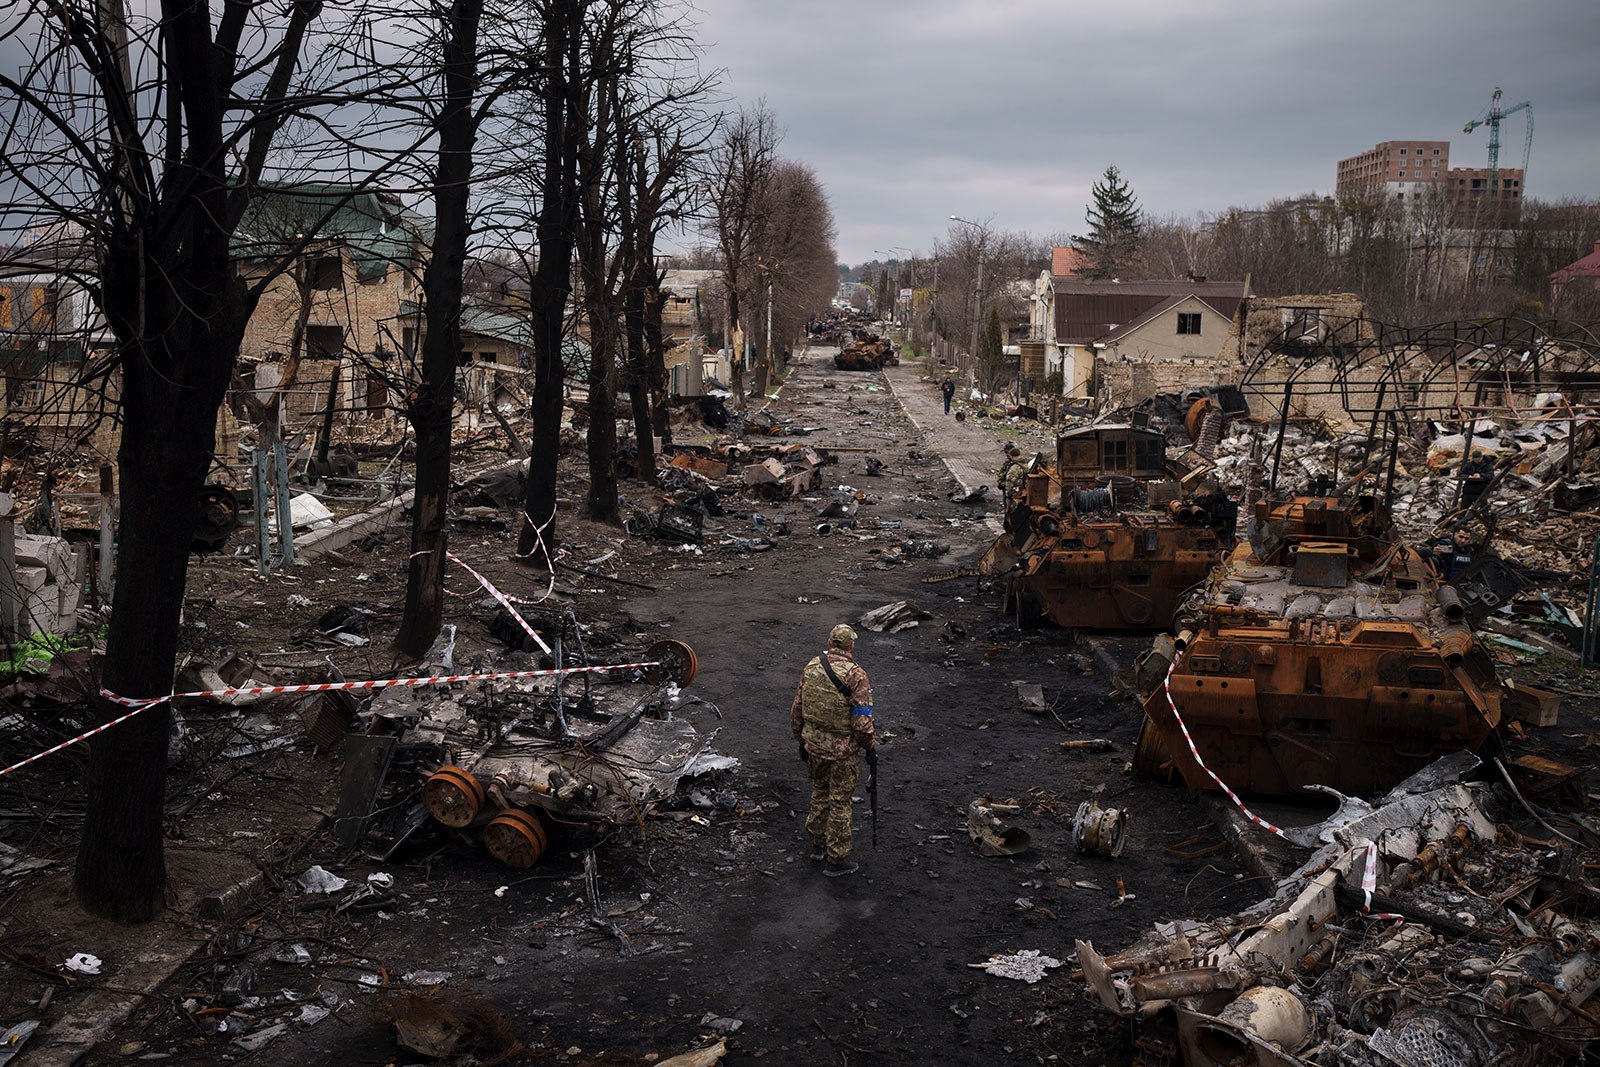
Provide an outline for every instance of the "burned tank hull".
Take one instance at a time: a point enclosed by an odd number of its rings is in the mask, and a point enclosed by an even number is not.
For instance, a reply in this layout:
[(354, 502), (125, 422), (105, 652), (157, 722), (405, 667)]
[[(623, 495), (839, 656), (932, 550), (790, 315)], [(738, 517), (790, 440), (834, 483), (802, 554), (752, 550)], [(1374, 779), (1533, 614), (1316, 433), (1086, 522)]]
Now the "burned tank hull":
[(1312, 784), (1359, 796), (1387, 790), (1443, 754), (1480, 748), (1493, 736), (1500, 722), (1499, 688), (1492, 661), (1464, 620), (1458, 600), (1415, 552), (1385, 537), (1380, 516), (1369, 506), (1364, 517), (1328, 500), (1315, 502), (1319, 529), (1310, 530), (1289, 511), (1305, 501), (1269, 513), (1263, 504), (1261, 534), (1252, 545), (1240, 545), (1180, 608), (1177, 637), (1161, 637), (1139, 661), (1138, 678), (1146, 718), (1133, 762), (1141, 773), (1179, 775), (1192, 789), (1220, 789), (1213, 773), (1235, 791), (1266, 795), (1300, 795)]
[(985, 573), (1007, 576), (1006, 608), (1023, 627), (1048, 622), (1065, 627), (1092, 629), (1156, 629), (1170, 627), (1181, 599), (1207, 575), (1231, 540), (1236, 504), (1220, 492), (1198, 493), (1174, 479), (1166, 464), (1164, 435), (1146, 427), (1110, 424), (1070, 431), (1058, 436), (1056, 467), (1035, 469), (1009, 495), (1005, 532), (983, 561)]
[(885, 366), (897, 365), (899, 361), (891, 341), (874, 335), (855, 340), (844, 345), (834, 359), (836, 368), (841, 370), (864, 371), (878, 370)]
[(1090, 521), (1044, 514), (1034, 521), (1050, 532), (1034, 531), (1018, 556), (1007, 590), (1007, 608), (1024, 626), (1046, 620), (1059, 626), (1092, 629), (1168, 628), (1185, 593), (1208, 575), (1223, 545), (1209, 528), (1181, 525), (1154, 511), (1135, 511)]

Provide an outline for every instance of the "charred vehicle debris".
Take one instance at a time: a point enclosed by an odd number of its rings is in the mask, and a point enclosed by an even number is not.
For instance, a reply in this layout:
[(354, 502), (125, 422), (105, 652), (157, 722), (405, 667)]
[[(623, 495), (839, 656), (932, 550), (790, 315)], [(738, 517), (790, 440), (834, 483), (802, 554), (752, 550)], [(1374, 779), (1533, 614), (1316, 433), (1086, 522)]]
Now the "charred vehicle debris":
[(1033, 464), (1006, 499), (1005, 532), (984, 558), (985, 571), (1006, 577), (1006, 610), (1025, 626), (1047, 619), (1058, 626), (1097, 629), (1169, 626), (1181, 596), (1204, 577), (1233, 536), (1234, 505), (1204, 473), (1167, 460), (1165, 435), (1140, 424), (1106, 424), (1067, 431), (1058, 437), (1055, 465)]
[[(1083, 643), (1050, 670), (1108, 677), (1114, 727), (1056, 743), (1064, 753), (1101, 756), (1103, 777), (1061, 806), (987, 795), (958, 804), (974, 854), (1023, 874), (1044, 837), (1019, 825), (1042, 809), (1072, 848), (1072, 877), (1039, 860), (1012, 909), (1054, 939), (968, 966), (1061, 989), (1124, 1044), (1118, 1061), (1141, 1067), (1420, 1067), (1581, 1062), (1600, 1035), (1600, 821), (1592, 816), (1586, 764), (1600, 737), (1555, 751), (1532, 743), (1590, 683), (1529, 673), (1549, 663), (1580, 671), (1594, 653), (1600, 461), (1581, 376), (1538, 403), (1486, 396), (1431, 405), (1414, 374), (1392, 392), (1379, 372), (1344, 392), (1306, 378), (1308, 361), (1273, 379), (1187, 389), (1033, 430), (1052, 444), (1000, 484), (1000, 502), (962, 487), (939, 518), (879, 508), (884, 473), (930, 463), (928, 452), (802, 422), (794, 405), (735, 411), (718, 396), (683, 398), (672, 418), (696, 430), (659, 450), (657, 479), (631, 498), (610, 545), (554, 561), (548, 589), (617, 585), (657, 592), (652, 575), (710, 553), (723, 577), (792, 539), (857, 548), (880, 570), (953, 551), (902, 521), (1002, 531), (973, 568), (977, 537), (956, 569), (921, 582), (964, 580), (1001, 615), (981, 638), (986, 662)], [(790, 805), (734, 792), (742, 762), (715, 749), (721, 729), (688, 706), (724, 713), (691, 691), (701, 668), (688, 630), (621, 617), (587, 620), (559, 596), (526, 603), (481, 579), (473, 604), (499, 647), (458, 656), (451, 625), (424, 659), (385, 683), (348, 683), (333, 659), (363, 648), (374, 611), (341, 603), (292, 636), (326, 664), (275, 669), (201, 645), (177, 687), (173, 760), (193, 759), (201, 723), (226, 719), (228, 760), (306, 740), (343, 760), (323, 826), (342, 848), (350, 883), (317, 866), (278, 887), (291, 909), (368, 912), (405, 898), (354, 866), (397, 863), (438, 841), (421, 865), (460, 869), (463, 852), (482, 850), (514, 885), (582, 856), (583, 897), (559, 920), (632, 953), (622, 922), (650, 899), (603, 907), (597, 865), (634, 845), (649, 867), (651, 821), (726, 819)], [(1265, 888), (1233, 892), (1223, 915), (1172, 896), (1144, 936), (1091, 933), (1031, 899), (1056, 888), (1104, 892), (1109, 909), (1136, 900), (1130, 863), (1209, 854), (1148, 836), (1137, 799), (1193, 797)], [(860, 418), (898, 356), (865, 315), (841, 311), (811, 327), (821, 380), (801, 384)], [(452, 524), (502, 534), (526, 490), (522, 461), (482, 471), (452, 488)], [(91, 652), (74, 648), (6, 691), (16, 708), (61, 707), (84, 698)], [(242, 1050), (272, 1009), (228, 990), (244, 968), (217, 966), (204, 1000)], [(196, 550), (216, 551), (247, 509), (221, 494), (204, 502)], [(899, 599), (851, 619), (871, 634), (899, 634), (937, 615)], [(1458, 472), (1476, 447), (1496, 452), (1488, 491), (1466, 503)], [(1076, 730), (1038, 686), (1015, 682), (1019, 704)], [(72, 574), (70, 558), (36, 548), (45, 590)], [(954, 651), (968, 636), (952, 618), (931, 638), (951, 648), (945, 670), (965, 670)], [(1340, 395), (1341, 410), (1296, 408), (1295, 392)], [(914, 827), (942, 853), (953, 854), (951, 826)], [(1445, 540), (1468, 530), (1470, 562), (1456, 568)], [(739, 1021), (705, 1015), (721, 1051)], [(765, 831), (728, 833), (724, 863)], [(637, 549), (650, 565), (625, 572), (608, 561)], [(302, 965), (286, 933), (275, 962)], [(404, 1047), (437, 1059), (424, 1039)]]

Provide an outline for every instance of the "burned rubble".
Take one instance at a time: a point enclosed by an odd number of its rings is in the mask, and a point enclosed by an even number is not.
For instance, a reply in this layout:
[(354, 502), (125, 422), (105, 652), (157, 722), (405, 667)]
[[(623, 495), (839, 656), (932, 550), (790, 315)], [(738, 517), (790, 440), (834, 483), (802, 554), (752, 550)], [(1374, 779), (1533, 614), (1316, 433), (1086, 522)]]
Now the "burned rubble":
[(1350, 817), (1317, 827), (1308, 843), (1320, 845), (1262, 901), (1230, 917), (1163, 922), (1142, 939), (1107, 956), (1080, 938), (1076, 953), (1084, 985), (1103, 1010), (1134, 1020), (1134, 1064), (1378, 1067), (1401, 1065), (1579, 1062), (1600, 1032), (1588, 1003), (1600, 985), (1600, 927), (1593, 919), (1597, 895), (1587, 860), (1595, 851), (1555, 825), (1593, 838), (1583, 816), (1539, 810), (1521, 797), (1511, 779), (1476, 779), (1477, 761), (1446, 757)]
[[(1134, 658), (1149, 638), (1021, 629), (995, 612), (1002, 590), (970, 564), (1011, 510), (996, 492), (954, 482), (939, 458), (964, 448), (982, 469), (999, 444), (957, 445), (896, 421), (883, 374), (840, 373), (816, 352), (760, 418), (730, 414), (727, 427), (685, 413), (653, 485), (625, 489), (626, 529), (574, 525), (554, 576), (531, 589), (490, 568), (517, 612), (452, 570), (454, 645), (443, 641), (415, 675), (496, 674), (593, 667), (575, 674), (184, 702), (187, 832), (213, 847), (230, 839), (202, 824), (251, 779), (301, 781), (315, 767), (322, 824), (294, 832), (250, 822), (242, 832), (273, 834), (262, 886), (239, 913), (218, 899), (215, 940), (118, 1042), (190, 1061), (254, 1052), (272, 1063), (347, 1050), (358, 1037), (414, 1058), (496, 1058), (519, 1044), (573, 1063), (615, 1047), (716, 1059), (742, 1051), (805, 1061), (844, 1047), (908, 1056), (935, 1032), (960, 1061), (974, 1047), (1131, 1063), (1369, 1063), (1417, 1037), (1428, 1008), (1505, 978), (1504, 1014), (1480, 1020), (1483, 1060), (1581, 1049), (1587, 1023), (1536, 983), (1590, 1012), (1564, 971), (1585, 948), (1556, 934), (1551, 914), (1587, 930), (1570, 879), (1585, 854), (1549, 831), (1587, 842), (1586, 783), (1569, 747), (1481, 748), (1484, 765), (1460, 785), (1481, 815), (1441, 782), (1411, 787), (1436, 817), (1406, 806), (1345, 833), (1346, 849), (1266, 895), (1182, 788), (1132, 774), (1139, 753)], [(882, 850), (871, 852), (864, 795), (856, 835), (867, 882), (836, 899), (844, 909), (877, 907), (872, 952), (843, 951), (794, 904), (812, 880), (796, 835), (805, 804), (773, 723), (792, 692), (791, 666), (839, 619), (856, 623), (883, 708)], [(282, 640), (233, 657), (264, 611), (224, 581), (197, 590), (193, 691), (385, 677), (373, 649), (392, 620), (399, 535), (390, 529), (337, 553), (336, 571), (273, 573), (274, 603), (292, 603)], [(1159, 476), (1190, 507), (1207, 480), (1226, 495), (1243, 487), (1230, 456), (1270, 455), (1276, 425), (1234, 418), (1211, 461), (1174, 425)], [(1496, 645), (1479, 625), (1477, 652), (1493, 659), (1506, 744), (1574, 707), (1534, 665), (1559, 656)], [(522, 488), (515, 463), (457, 486), (451, 545), (471, 563), (505, 552)], [(1535, 589), (1564, 604), (1576, 588), (1542, 579), (1487, 613), (1565, 646), (1554, 619), (1530, 613)], [(1159, 497), (1078, 516), (1085, 527), (1144, 510), (1217, 538), (1209, 570), (1236, 524), (1181, 522)], [(856, 983), (785, 965), (788, 942), (806, 959), (849, 960), (881, 1006), (862, 1016)], [(1211, 607), (1260, 611), (1260, 574), (1201, 583)], [(1283, 468), (1335, 441), (1320, 425), (1290, 424)], [(1282, 916), (1313, 939), (1282, 958), (1256, 936)], [(1359, 895), (1367, 839), (1380, 849), (1368, 911)], [(118, 952), (62, 934), (60, 959), (83, 949), (116, 966)], [(1017, 415), (948, 424), (977, 434), (1026, 421)], [(756, 966), (739, 930), (777, 931)], [(1353, 583), (1384, 584), (1357, 552), (1345, 554)], [(1265, 1012), (1295, 1018), (1300, 1003), (1306, 1029), (1260, 1030)], [(1394, 805), (1350, 796), (1343, 810), (1371, 819)], [(1075, 440), (1107, 438), (1128, 416), (1112, 412)], [(1150, 927), (1187, 942), (1122, 949)], [(1322, 911), (1302, 922), (1292, 908), (1313, 886)], [(1323, 848), (1319, 828), (1286, 826), (1293, 839)], [(1320, 622), (1341, 590), (1314, 585)], [(1034, 520), (1063, 507), (1050, 481)], [(672, 670), (600, 668), (667, 660)], [(1334, 937), (1315, 967), (1299, 962)], [(1386, 612), (1405, 598), (1374, 592)], [(951, 932), (931, 940), (927, 915)], [(884, 1028), (879, 1012), (915, 1021)]]

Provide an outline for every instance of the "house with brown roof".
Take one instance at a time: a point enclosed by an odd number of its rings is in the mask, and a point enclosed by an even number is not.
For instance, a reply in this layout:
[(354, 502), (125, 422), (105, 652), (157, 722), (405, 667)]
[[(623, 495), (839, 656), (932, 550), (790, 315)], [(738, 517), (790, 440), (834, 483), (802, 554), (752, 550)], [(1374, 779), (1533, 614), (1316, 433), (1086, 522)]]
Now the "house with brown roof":
[(1246, 281), (1212, 281), (1202, 278), (1138, 281), (1098, 280), (1058, 276), (1053, 279), (1055, 326), (1054, 347), (1058, 350), (1067, 394), (1084, 397), (1106, 387), (1119, 403), (1191, 386), (1231, 382), (1239, 349), (1243, 309), (1249, 288)]
[(1552, 273), (1549, 277), (1551, 288), (1551, 303), (1553, 309), (1560, 309), (1564, 293), (1568, 294), (1570, 299), (1582, 292), (1589, 295), (1600, 293), (1600, 241), (1591, 253)]

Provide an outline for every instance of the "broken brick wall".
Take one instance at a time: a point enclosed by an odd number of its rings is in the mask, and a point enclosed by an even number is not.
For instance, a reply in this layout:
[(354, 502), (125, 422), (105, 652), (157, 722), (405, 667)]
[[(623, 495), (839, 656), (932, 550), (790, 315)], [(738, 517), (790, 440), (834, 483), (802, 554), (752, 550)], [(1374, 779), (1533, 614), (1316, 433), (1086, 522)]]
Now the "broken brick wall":
[(1118, 405), (1136, 402), (1158, 393), (1174, 393), (1192, 387), (1234, 383), (1237, 366), (1230, 361), (1195, 357), (1172, 359), (1121, 360), (1102, 357), (1095, 360), (1096, 379), (1104, 401)]

